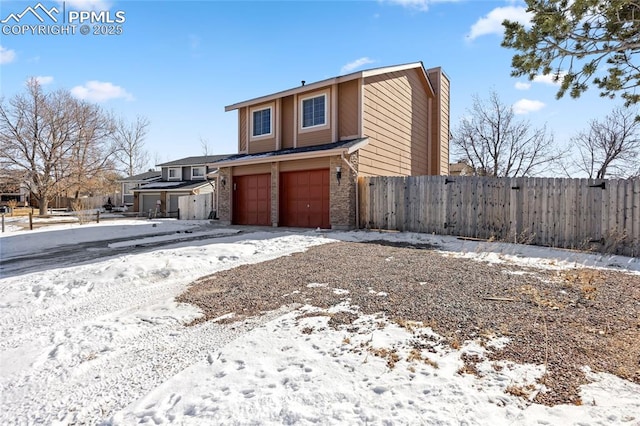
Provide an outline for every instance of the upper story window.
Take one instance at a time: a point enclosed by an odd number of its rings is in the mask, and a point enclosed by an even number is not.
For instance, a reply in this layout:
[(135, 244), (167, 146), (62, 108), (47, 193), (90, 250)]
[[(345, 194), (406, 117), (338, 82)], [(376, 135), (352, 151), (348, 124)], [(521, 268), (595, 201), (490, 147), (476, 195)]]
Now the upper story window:
[(181, 172), (181, 168), (169, 168), (168, 171), (168, 179), (171, 180), (180, 180), (182, 179)]
[(194, 179), (204, 179), (205, 175), (205, 166), (195, 166), (191, 168), (192, 172), (191, 174), (192, 174), (191, 178)]
[(270, 135), (271, 133), (271, 107), (263, 109), (257, 110), (252, 111), (252, 136), (255, 137)]
[(324, 125), (326, 124), (326, 95), (323, 94), (319, 96), (302, 100), (302, 128), (306, 128)]

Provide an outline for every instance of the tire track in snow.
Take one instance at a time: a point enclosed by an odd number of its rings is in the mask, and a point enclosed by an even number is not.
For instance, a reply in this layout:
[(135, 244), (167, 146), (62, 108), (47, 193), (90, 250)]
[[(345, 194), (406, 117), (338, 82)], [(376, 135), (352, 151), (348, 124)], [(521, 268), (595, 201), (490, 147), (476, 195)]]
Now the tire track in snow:
[[(13, 373), (0, 377), (0, 423), (97, 423), (146, 393), (176, 373), (191, 365), (266, 319), (240, 326), (224, 326), (208, 323), (195, 327), (184, 327), (176, 317), (162, 318), (160, 323), (144, 323), (149, 308), (167, 303), (197, 277), (244, 264), (260, 262), (303, 250), (310, 246), (332, 241), (301, 236), (287, 236), (263, 241), (259, 240), (230, 243), (222, 256), (219, 246), (214, 252), (216, 256), (208, 257), (206, 247), (158, 251), (153, 256), (170, 262), (146, 267), (143, 276), (133, 273), (118, 280), (113, 274), (105, 279), (90, 280), (86, 275), (99, 277), (122, 269), (122, 262), (140, 263), (139, 259), (127, 256), (85, 266), (0, 280), (0, 284), (12, 300), (0, 313), (0, 359), (20, 353), (15, 350), (37, 350), (34, 363), (25, 357)], [(44, 291), (41, 301), (25, 294), (35, 289)], [(98, 331), (101, 323), (113, 326), (113, 330)], [(117, 319), (123, 317), (135, 320), (123, 323), (124, 333)]]
[[(192, 327), (187, 327), (176, 324), (150, 328), (143, 336), (134, 336), (128, 341), (121, 342), (118, 349), (87, 361), (82, 369), (66, 366), (55, 359), (47, 359), (47, 368), (15, 379), (2, 389), (2, 394), (11, 396), (3, 399), (4, 410), (0, 415), (0, 423), (26, 423), (43, 422), (47, 425), (57, 421), (66, 424), (99, 424), (144, 395), (174, 375), (197, 362), (206, 360), (207, 355), (218, 350), (244, 333), (286, 312), (282, 310), (237, 325), (221, 325), (209, 322)], [(50, 370), (57, 370), (58, 374), (52, 379)]]
[[(163, 250), (153, 254), (168, 262), (172, 260), (182, 264), (180, 269), (164, 266), (146, 272), (145, 285), (131, 286), (142, 277), (133, 275), (126, 277), (128, 281), (123, 281), (99, 279), (100, 275), (112, 268), (116, 270), (117, 262), (128, 262), (129, 256), (108, 260), (104, 263), (96, 265), (96, 281), (87, 281), (85, 287), (92, 286), (91, 291), (81, 294), (69, 292), (51, 297), (43, 304), (36, 303), (24, 304), (16, 308), (6, 307), (0, 319), (0, 351), (18, 347), (24, 342), (47, 337), (52, 329), (60, 330), (83, 321), (126, 309), (136, 309), (162, 300), (167, 297), (174, 297), (184, 290), (189, 283), (201, 276), (233, 268), (257, 260), (252, 260), (253, 255), (261, 253), (259, 261), (263, 261), (298, 251), (285, 241), (280, 245), (276, 245), (275, 249), (263, 241), (258, 240), (235, 245), (236, 249), (245, 249), (236, 256), (218, 256), (208, 268), (186, 265), (189, 257), (196, 258), (191, 252), (182, 253), (178, 250)], [(38, 286), (37, 282), (43, 274), (38, 273), (17, 279), (9, 279), (9, 285), (16, 283), (22, 292), (26, 292)], [(73, 279), (75, 268), (56, 270), (56, 279), (52, 281), (50, 286), (54, 288), (59, 287), (64, 280)], [(194, 273), (193, 269), (200, 269), (200, 273)], [(207, 251), (203, 247), (197, 251)], [(201, 259), (193, 263), (202, 263)]]

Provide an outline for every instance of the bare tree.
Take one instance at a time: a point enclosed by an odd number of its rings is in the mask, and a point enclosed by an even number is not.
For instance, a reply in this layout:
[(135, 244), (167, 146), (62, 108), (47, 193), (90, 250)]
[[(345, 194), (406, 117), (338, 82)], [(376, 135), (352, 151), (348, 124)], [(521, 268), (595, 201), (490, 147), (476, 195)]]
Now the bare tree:
[(50, 201), (56, 196), (83, 184), (84, 180), (94, 178), (105, 171), (115, 148), (112, 143), (113, 119), (98, 106), (73, 98), (69, 92), (63, 90), (45, 94), (35, 78), (27, 82), (26, 94), (18, 94), (5, 103), (3, 99), (0, 103), (0, 160), (12, 169), (23, 171), (28, 187), (39, 205), (40, 214), (45, 214)]
[(578, 169), (588, 174), (589, 178), (603, 179), (607, 177), (629, 177), (640, 173), (640, 122), (637, 116), (637, 112), (625, 107), (617, 107), (608, 115), (601, 120), (594, 119), (590, 121), (588, 130), (579, 133), (572, 141), (578, 150), (576, 164)]
[(118, 149), (115, 156), (117, 162), (123, 172), (130, 176), (147, 169), (150, 159), (149, 154), (144, 148), (144, 141), (147, 134), (150, 123), (146, 117), (141, 116), (137, 116), (134, 122), (129, 123), (122, 119), (118, 121), (114, 135)]
[(209, 140), (202, 137), (200, 137), (200, 142), (202, 153), (205, 156), (209, 156), (212, 151), (210, 147)]
[(154, 166), (155, 166), (162, 163), (162, 161), (160, 153), (156, 151), (155, 153), (154, 151), (154, 155), (153, 162)]
[(518, 120), (511, 107), (502, 103), (494, 90), (488, 100), (482, 100), (476, 94), (473, 98), (473, 107), (461, 120), (453, 134), (452, 144), (456, 155), (466, 160), (476, 175), (502, 177), (530, 176), (548, 169), (560, 155), (555, 149), (553, 137), (544, 127), (535, 129), (527, 120)]

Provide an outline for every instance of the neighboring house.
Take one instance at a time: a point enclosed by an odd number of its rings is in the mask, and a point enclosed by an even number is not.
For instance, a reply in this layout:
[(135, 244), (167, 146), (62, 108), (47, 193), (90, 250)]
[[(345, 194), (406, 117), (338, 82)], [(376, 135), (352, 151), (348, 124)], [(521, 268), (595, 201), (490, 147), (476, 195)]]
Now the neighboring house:
[(144, 185), (161, 179), (161, 172), (151, 169), (146, 172), (127, 177), (119, 181), (121, 183), (122, 201), (123, 205), (129, 207), (134, 206), (134, 190)]
[(449, 171), (449, 79), (440, 68), (425, 69), (421, 62), (367, 70), (304, 85), (280, 92), (227, 106), (226, 111), (238, 110), (238, 154), (214, 163), (219, 169), (220, 188), (218, 212), (221, 221), (236, 224), (346, 229), (357, 227), (357, 177), (365, 176), (447, 175)]
[(452, 176), (472, 176), (474, 173), (474, 169), (470, 165), (463, 161), (461, 161), (454, 163), (449, 164), (449, 174)]
[(18, 202), (20, 206), (26, 206), (29, 201), (30, 192), (28, 185), (24, 180), (24, 173), (19, 171), (7, 169), (0, 170), (0, 205), (6, 205), (9, 201), (14, 200)]
[(215, 207), (215, 180), (208, 180), (206, 176), (218, 169), (210, 164), (229, 156), (227, 155), (211, 155), (190, 157), (156, 165), (162, 169), (161, 170), (159, 179), (141, 186), (133, 190), (134, 195), (133, 210), (140, 212), (153, 212), (165, 216), (177, 216), (178, 208), (178, 197), (183, 196), (211, 193)]

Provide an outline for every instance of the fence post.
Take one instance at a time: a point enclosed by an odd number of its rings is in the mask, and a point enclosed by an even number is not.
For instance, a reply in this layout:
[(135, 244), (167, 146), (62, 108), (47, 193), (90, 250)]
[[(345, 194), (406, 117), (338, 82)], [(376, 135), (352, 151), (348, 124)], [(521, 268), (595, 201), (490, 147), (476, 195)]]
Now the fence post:
[(180, 208), (178, 208), (177, 211), (177, 220), (180, 220)]
[(29, 213), (29, 229), (32, 230), (33, 230), (33, 213)]
[(96, 215), (97, 217), (97, 222), (99, 225), (100, 221), (100, 211), (98, 210)]
[(2, 233), (6, 232), (5, 231), (5, 215), (3, 212), (2, 217)]

